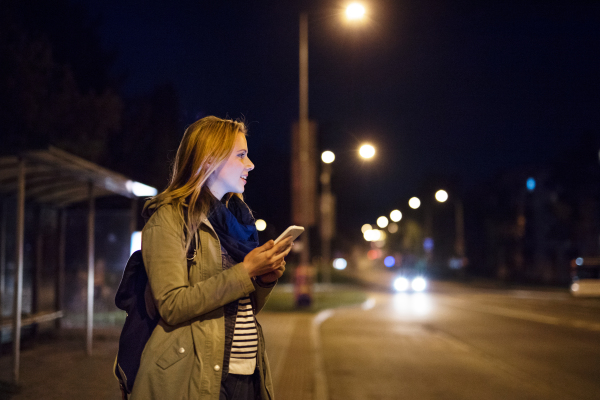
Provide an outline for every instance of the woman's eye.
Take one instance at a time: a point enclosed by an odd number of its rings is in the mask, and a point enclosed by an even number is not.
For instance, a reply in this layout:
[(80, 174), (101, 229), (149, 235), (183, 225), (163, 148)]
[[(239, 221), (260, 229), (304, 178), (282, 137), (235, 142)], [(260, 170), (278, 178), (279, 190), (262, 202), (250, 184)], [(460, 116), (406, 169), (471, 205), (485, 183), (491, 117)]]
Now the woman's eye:
[(240, 158), (244, 158), (246, 154), (244, 153), (242, 153), (238, 155)]

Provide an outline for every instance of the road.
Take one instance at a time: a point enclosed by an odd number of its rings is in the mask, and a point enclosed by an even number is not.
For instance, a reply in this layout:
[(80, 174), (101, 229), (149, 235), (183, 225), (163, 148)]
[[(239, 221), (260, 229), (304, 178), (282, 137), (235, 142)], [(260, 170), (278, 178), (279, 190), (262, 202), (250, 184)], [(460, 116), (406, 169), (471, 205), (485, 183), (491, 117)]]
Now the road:
[(430, 293), (404, 294), (370, 293), (369, 300), (363, 307), (339, 309), (328, 315), (320, 326), (320, 345), (327, 392), (330, 400), (407, 399), (515, 399), (600, 399), (600, 299), (571, 299), (566, 291), (545, 291), (472, 289), (461, 285), (438, 284)]

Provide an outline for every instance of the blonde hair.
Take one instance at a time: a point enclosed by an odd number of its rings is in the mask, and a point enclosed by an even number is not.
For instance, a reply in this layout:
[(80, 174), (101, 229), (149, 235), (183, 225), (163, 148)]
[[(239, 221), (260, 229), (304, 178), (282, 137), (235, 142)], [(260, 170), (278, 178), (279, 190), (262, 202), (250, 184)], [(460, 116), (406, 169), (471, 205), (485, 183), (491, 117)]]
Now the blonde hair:
[[(193, 123), (186, 129), (176, 154), (168, 187), (162, 192), (153, 198), (150, 203), (158, 205), (164, 202), (169, 202), (174, 206), (182, 219), (186, 230), (186, 250), (190, 248), (191, 241), (203, 218), (207, 217), (210, 211), (211, 204), (214, 198), (206, 185), (207, 179), (232, 153), (237, 133), (246, 134), (247, 128), (243, 122), (219, 118), (214, 116), (207, 116)], [(226, 194), (226, 201), (230, 198), (232, 194)], [(235, 193), (239, 198), (243, 200), (242, 195)]]

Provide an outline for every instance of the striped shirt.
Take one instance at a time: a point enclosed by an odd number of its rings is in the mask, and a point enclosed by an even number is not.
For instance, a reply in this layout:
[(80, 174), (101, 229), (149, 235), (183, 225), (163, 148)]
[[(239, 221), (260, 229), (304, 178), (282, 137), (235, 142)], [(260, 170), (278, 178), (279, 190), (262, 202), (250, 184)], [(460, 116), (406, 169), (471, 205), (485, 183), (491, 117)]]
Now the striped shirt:
[(253, 374), (256, 366), (256, 360), (258, 341), (258, 334), (251, 302), (250, 297), (247, 296), (239, 299), (235, 326), (230, 357), (229, 373), (243, 375), (249, 375)]

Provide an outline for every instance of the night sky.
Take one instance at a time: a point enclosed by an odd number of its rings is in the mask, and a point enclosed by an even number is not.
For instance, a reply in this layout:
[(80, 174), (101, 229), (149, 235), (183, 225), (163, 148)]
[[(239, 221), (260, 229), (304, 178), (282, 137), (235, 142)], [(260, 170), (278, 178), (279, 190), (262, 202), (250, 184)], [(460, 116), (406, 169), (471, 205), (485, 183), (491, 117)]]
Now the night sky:
[[(562, 151), (577, 143), (583, 134), (600, 134), (600, 1), (455, 1), (407, 0), (366, 2), (368, 21), (354, 26), (343, 21), (343, 2), (173, 1), (76, 0), (99, 19), (104, 47), (117, 52), (114, 74), (126, 73), (125, 96), (150, 92), (155, 85), (172, 82), (180, 93), (182, 127), (205, 115), (244, 117), (249, 126), (249, 156), (256, 165), (246, 188), (247, 201), (261, 219), (274, 222), (279, 232), (290, 222), (289, 187), (290, 125), (298, 116), (298, 16), (301, 9), (309, 11), (310, 51), (310, 117), (319, 123), (319, 152), (328, 149), (336, 152), (333, 187), (338, 199), (338, 229), (356, 229), (395, 208), (408, 209), (406, 201), (432, 176), (442, 176), (464, 192), (500, 173), (531, 164), (546, 164), (560, 158)], [(376, 159), (368, 163), (357, 160), (357, 145), (367, 140), (377, 148)]]

